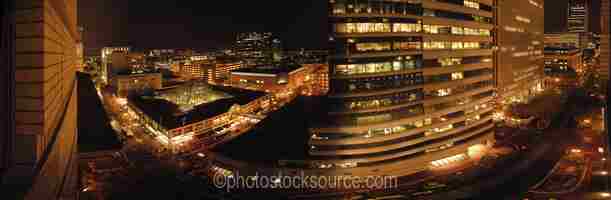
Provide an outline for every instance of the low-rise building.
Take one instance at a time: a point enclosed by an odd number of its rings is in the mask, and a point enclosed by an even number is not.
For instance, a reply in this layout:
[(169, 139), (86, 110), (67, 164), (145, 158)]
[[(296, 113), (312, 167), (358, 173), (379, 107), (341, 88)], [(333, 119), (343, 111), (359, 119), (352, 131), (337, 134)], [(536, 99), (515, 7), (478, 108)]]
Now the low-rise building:
[(138, 73), (132, 74), (130, 73), (118, 74), (113, 77), (110, 82), (110, 86), (114, 89), (115, 93), (120, 97), (126, 97), (130, 94), (134, 92), (139, 92), (148, 89), (154, 90), (158, 90), (162, 88), (162, 74), (157, 72), (152, 72), (150, 73)]
[(586, 32), (578, 32), (580, 33), (574, 32), (576, 33), (546, 33), (544, 37), (544, 42), (545, 46), (550, 47), (558, 47), (579, 48), (588, 48), (589, 44), (593, 42), (593, 34)]
[(239, 69), (231, 72), (231, 86), (252, 90), (270, 92), (276, 93), (281, 92), (299, 89), (303, 89), (308, 88), (308, 92), (311, 96), (312, 93), (319, 94), (326, 93), (324, 88), (328, 88), (328, 78), (325, 82), (325, 76), (321, 76), (321, 74), (328, 71), (328, 65), (324, 64), (310, 64), (306, 65), (296, 65), (274, 66), (263, 66), (252, 68)]
[(579, 72), (579, 71), (583, 70), (582, 51), (576, 48), (556, 47), (546, 47), (544, 51), (544, 55), (545, 71), (548, 72), (560, 70), (569, 70), (570, 67), (575, 71)]
[(582, 72), (584, 67), (582, 57), (582, 53), (579, 49), (575, 48), (545, 47), (545, 73), (546, 77), (545, 82), (546, 87), (569, 87), (574, 86), (577, 82), (577, 73)]
[[(236, 121), (245, 116), (253, 116), (261, 110), (273, 105), (274, 95), (234, 88), (203, 84), (205, 85), (198, 84), (198, 88), (175, 88), (171, 90), (181, 90), (178, 92), (163, 90), (157, 91), (155, 95), (151, 96), (130, 96), (128, 100), (128, 113), (133, 113), (134, 117), (142, 124), (149, 133), (153, 134), (158, 141), (172, 149), (179, 151), (194, 148), (198, 148), (200, 144), (192, 144), (190, 143), (194, 138), (223, 136), (222, 134), (216, 133), (212, 130), (231, 124)], [(194, 95), (199, 97), (205, 101), (192, 102), (192, 100)], [(185, 84), (183, 87), (191, 87), (192, 85)], [(199, 94), (193, 94), (200, 90)]]

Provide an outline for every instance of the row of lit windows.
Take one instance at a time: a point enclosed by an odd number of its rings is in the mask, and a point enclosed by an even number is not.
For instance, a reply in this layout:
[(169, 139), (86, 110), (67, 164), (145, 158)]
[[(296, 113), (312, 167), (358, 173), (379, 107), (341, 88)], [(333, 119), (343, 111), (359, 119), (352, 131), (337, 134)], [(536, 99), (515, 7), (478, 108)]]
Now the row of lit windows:
[[(471, 97), (468, 97), (462, 98), (456, 101), (445, 102), (429, 106), (425, 109), (429, 110), (429, 112), (433, 112), (443, 110), (448, 108), (455, 107), (467, 104), (473, 102), (473, 101), (492, 96), (492, 92), (487, 92), (481, 94), (475, 95)], [(483, 104), (481, 105), (476, 105), (475, 107), (466, 109), (464, 114), (469, 114), (485, 108), (489, 106), (487, 104)]]
[(356, 121), (356, 125), (363, 125), (382, 122), (385, 122), (402, 118), (408, 116), (413, 116), (418, 115), (423, 113), (423, 107), (420, 105), (410, 107), (406, 108), (402, 108), (394, 111), (390, 111), (390, 113), (387, 113), (371, 115), (357, 116), (355, 117)]
[[(425, 92), (425, 96), (428, 97), (442, 97), (461, 93), (485, 87), (491, 85), (490, 81), (482, 81), (480, 82), (467, 85), (462, 85), (448, 88), (444, 88), (431, 91)], [(463, 73), (461, 72), (456, 72), (458, 76), (456, 80), (458, 80), (463, 78)]]
[(358, 52), (377, 52), (390, 51), (413, 50), (419, 50), (422, 43), (418, 41), (402, 41), (398, 42), (369, 42), (357, 43), (354, 45), (354, 49)]
[(467, 7), (471, 8), (480, 9), (480, 4), (477, 2), (466, 0), (464, 0), (464, 6)]
[(459, 65), (464, 64), (483, 63), (487, 63), (492, 62), (492, 58), (488, 56), (474, 56), (470, 57), (443, 57), (432, 60), (425, 60), (423, 65), (426, 67), (443, 67)]
[[(442, 117), (438, 117), (433, 119), (429, 118), (408, 123), (404, 125), (387, 128), (377, 128), (368, 130), (367, 132), (361, 135), (351, 135), (329, 134), (320, 133), (321, 137), (317, 136), (319, 139), (358, 137), (370, 138), (402, 133), (409, 130), (433, 125), (437, 123), (444, 122), (452, 118), (464, 116), (460, 113), (454, 113)], [(467, 117), (467, 120), (439, 127), (427, 129), (424, 133), (405, 137), (400, 140), (395, 140), (388, 142), (373, 144), (375, 146), (390, 144), (407, 140), (411, 140), (423, 137), (446, 132), (458, 128), (470, 125), (479, 121), (485, 117), (478, 115)], [(367, 117), (360, 122), (373, 122), (384, 121), (381, 119), (392, 119), (392, 116), (388, 114), (382, 114), (384, 115), (379, 115)], [(343, 146), (342, 147), (336, 146), (329, 148), (324, 148), (328, 150), (341, 149), (348, 149), (372, 147), (371, 144), (365, 145)], [(489, 116), (491, 114), (484, 114), (485, 116)]]
[(240, 79), (239, 82), (243, 84), (256, 84), (260, 85), (264, 84), (264, 81), (262, 80), (252, 80)]
[(411, 92), (409, 93), (404, 93), (375, 99), (365, 100), (346, 102), (344, 103), (344, 107), (351, 110), (370, 109), (374, 108), (378, 108), (401, 104), (408, 102), (413, 102), (422, 99), (422, 92)]
[(363, 13), (378, 14), (396, 14), (405, 15), (409, 14), (414, 15), (418, 15), (422, 9), (420, 5), (412, 4), (405, 2), (380, 1), (358, 0), (330, 0), (331, 6), (331, 12), (336, 15), (341, 14)]
[(443, 82), (448, 81), (459, 80), (472, 77), (490, 73), (492, 69), (479, 69), (477, 70), (468, 71), (462, 72), (456, 72), (445, 74), (427, 76), (426, 78), (426, 82), (428, 83)]
[(445, 25), (423, 25), (423, 29), (425, 33), (432, 34), (444, 34), (463, 35), (467, 35), (486, 36), (490, 36), (490, 30), (486, 29), (481, 29), (462, 27), (453, 26)]
[(480, 16), (472, 14), (462, 13), (447, 11), (428, 9), (423, 9), (423, 16), (438, 17), (460, 20), (473, 21), (483, 23), (492, 23), (492, 18), (488, 17)]
[(492, 7), (488, 5), (479, 3), (475, 0), (433, 0), (435, 1), (453, 4), (475, 9), (480, 10), (480, 9), (486, 11), (490, 12), (492, 11)]
[(335, 28), (337, 33), (386, 33), (393, 32), (414, 33), (421, 32), (423, 29), (425, 33), (432, 34), (443, 34), (466, 35), (490, 36), (490, 30), (486, 29), (481, 29), (461, 27), (445, 25), (424, 25), (412, 23), (369, 23), (365, 22), (363, 23), (339, 23), (335, 24)]
[(411, 129), (420, 128), (433, 125), (433, 124), (440, 123), (450, 120), (450, 119), (463, 116), (461, 111), (460, 112), (452, 113), (444, 116), (433, 118), (428, 118), (421, 120), (414, 121), (403, 125), (386, 128), (376, 128), (370, 129), (365, 133), (364, 137), (369, 138), (378, 136), (382, 136), (401, 133)]
[(331, 83), (334, 87), (332, 87), (333, 93), (354, 92), (376, 91), (380, 90), (389, 89), (400, 88), (408, 86), (423, 84), (424, 80), (422, 73), (418, 72), (420, 73), (404, 74), (391, 76), (377, 77), (372, 77), (357, 79), (340, 80), (336, 80)]
[(336, 33), (378, 33), (399, 32), (420, 32), (422, 28), (420, 24), (406, 23), (339, 23), (335, 24)]
[(367, 74), (371, 74), (388, 72), (397, 71), (409, 70), (416, 69), (416, 60), (401, 60), (403, 61), (382, 62), (376, 63), (354, 64), (346, 64), (336, 65), (335, 70), (335, 74), (340, 75), (348, 75)]
[[(331, 11), (334, 15), (366, 13), (373, 14), (385, 14), (408, 15), (418, 15), (449, 18), (453, 19), (475, 21), (485, 23), (491, 23), (492, 19), (488, 17), (479, 16), (471, 14), (460, 13), (447, 11), (427, 9), (418, 4), (411, 4), (404, 2), (378, 1), (357, 0), (332, 0)], [(480, 9), (480, 5), (474, 2), (467, 1), (463, 6)], [(492, 7), (486, 6), (486, 10), (490, 11)]]
[(461, 122), (460, 122), (456, 124), (458, 125), (453, 124), (449, 124), (445, 126), (433, 128), (426, 131), (425, 132), (425, 136), (429, 136), (446, 132), (458, 127), (465, 123)]
[(451, 49), (455, 50), (456, 49), (479, 49), (482, 47), (480, 43), (481, 42), (466, 42), (456, 41), (452, 42), (446, 41), (428, 41), (423, 43), (423, 49), (427, 50), (444, 49)]

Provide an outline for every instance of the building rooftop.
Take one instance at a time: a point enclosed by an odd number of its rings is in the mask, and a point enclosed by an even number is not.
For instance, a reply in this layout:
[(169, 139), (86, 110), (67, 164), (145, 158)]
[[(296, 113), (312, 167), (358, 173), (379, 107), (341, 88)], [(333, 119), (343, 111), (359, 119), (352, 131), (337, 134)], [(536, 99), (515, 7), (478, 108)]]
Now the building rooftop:
[(245, 73), (266, 74), (272, 74), (289, 73), (301, 68), (303, 66), (299, 65), (282, 65), (278, 66), (257, 66), (250, 68), (242, 68), (244, 69), (233, 70), (232, 73), (234, 72), (241, 73)]
[(110, 125), (110, 121), (98, 96), (93, 83), (89, 74), (79, 73), (77, 74), (78, 80), (77, 92), (78, 94), (78, 119), (78, 151), (82, 153), (93, 152), (98, 151), (117, 150), (121, 149), (122, 145), (115, 132)]
[(145, 68), (143, 69), (132, 69), (125, 71), (119, 72), (115, 75), (122, 76), (129, 76), (146, 75), (160, 73), (162, 71), (151, 68)]
[(198, 105), (187, 111), (182, 111), (179, 105), (164, 99), (154, 96), (129, 96), (129, 102), (143, 111), (147, 115), (165, 128), (170, 129), (178, 128), (184, 124), (189, 124), (207, 119), (226, 112), (235, 104), (244, 105), (266, 94), (265, 93), (241, 89), (220, 86), (208, 85), (213, 91), (227, 94), (230, 97), (224, 98), (217, 98), (212, 101)]

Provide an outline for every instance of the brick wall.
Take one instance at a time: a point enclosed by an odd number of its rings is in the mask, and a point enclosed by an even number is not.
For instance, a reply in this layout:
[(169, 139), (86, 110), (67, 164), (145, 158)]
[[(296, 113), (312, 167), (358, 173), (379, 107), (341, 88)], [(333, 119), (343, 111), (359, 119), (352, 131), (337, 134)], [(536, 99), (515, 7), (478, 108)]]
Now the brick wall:
[(74, 164), (76, 149), (76, 106), (75, 73), (77, 69), (78, 60), (77, 53), (76, 0), (18, 0), (16, 7), (16, 70), (15, 74), (16, 84), (16, 132), (14, 153), (12, 157), (14, 165), (11, 170), (13, 178), (7, 182), (18, 180), (25, 181), (27, 176), (32, 176), (33, 184), (26, 196), (27, 199), (53, 198), (58, 196), (65, 181), (64, 176), (72, 172), (65, 172)]

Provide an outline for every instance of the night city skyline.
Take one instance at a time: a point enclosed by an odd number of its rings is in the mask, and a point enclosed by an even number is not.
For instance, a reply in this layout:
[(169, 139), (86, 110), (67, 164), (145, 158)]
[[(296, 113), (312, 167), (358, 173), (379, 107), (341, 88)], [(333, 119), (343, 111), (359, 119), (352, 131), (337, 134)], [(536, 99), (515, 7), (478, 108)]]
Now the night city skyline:
[(611, 141), (608, 105), (611, 62), (611, 0), (312, 0), (250, 1), (205, 0), (191, 1), (115, 0), (12, 0), (0, 2), (0, 95), (0, 138), (0, 199), (53, 200), (158, 199), (199, 199), (428, 200), (611, 200)]
[[(120, 45), (129, 45), (141, 48), (189, 48), (204, 49), (225, 48), (230, 46), (237, 32), (265, 31), (277, 33), (286, 43), (286, 49), (319, 49), (326, 48), (328, 26), (321, 26), (320, 22), (327, 20), (326, 12), (327, 6), (324, 1), (270, 1), (258, 2), (248, 1), (238, 4), (221, 1), (215, 1), (203, 3), (196, 1), (177, 2), (173, 1), (106, 0), (104, 1), (87, 1), (79, 2), (79, 24), (85, 25), (86, 30), (84, 34), (87, 49), (96, 51), (105, 46)], [(546, 32), (560, 32), (566, 29), (566, 12), (568, 0), (553, 0), (553, 4), (546, 4)], [(597, 16), (600, 0), (592, 0), (593, 6), (592, 16)], [(595, 21), (591, 24), (592, 30), (599, 31), (599, 24)], [(304, 30), (312, 33), (305, 38), (300, 35)], [(163, 40), (163, 38), (174, 38), (174, 40)], [(233, 15), (226, 15), (230, 9)]]

